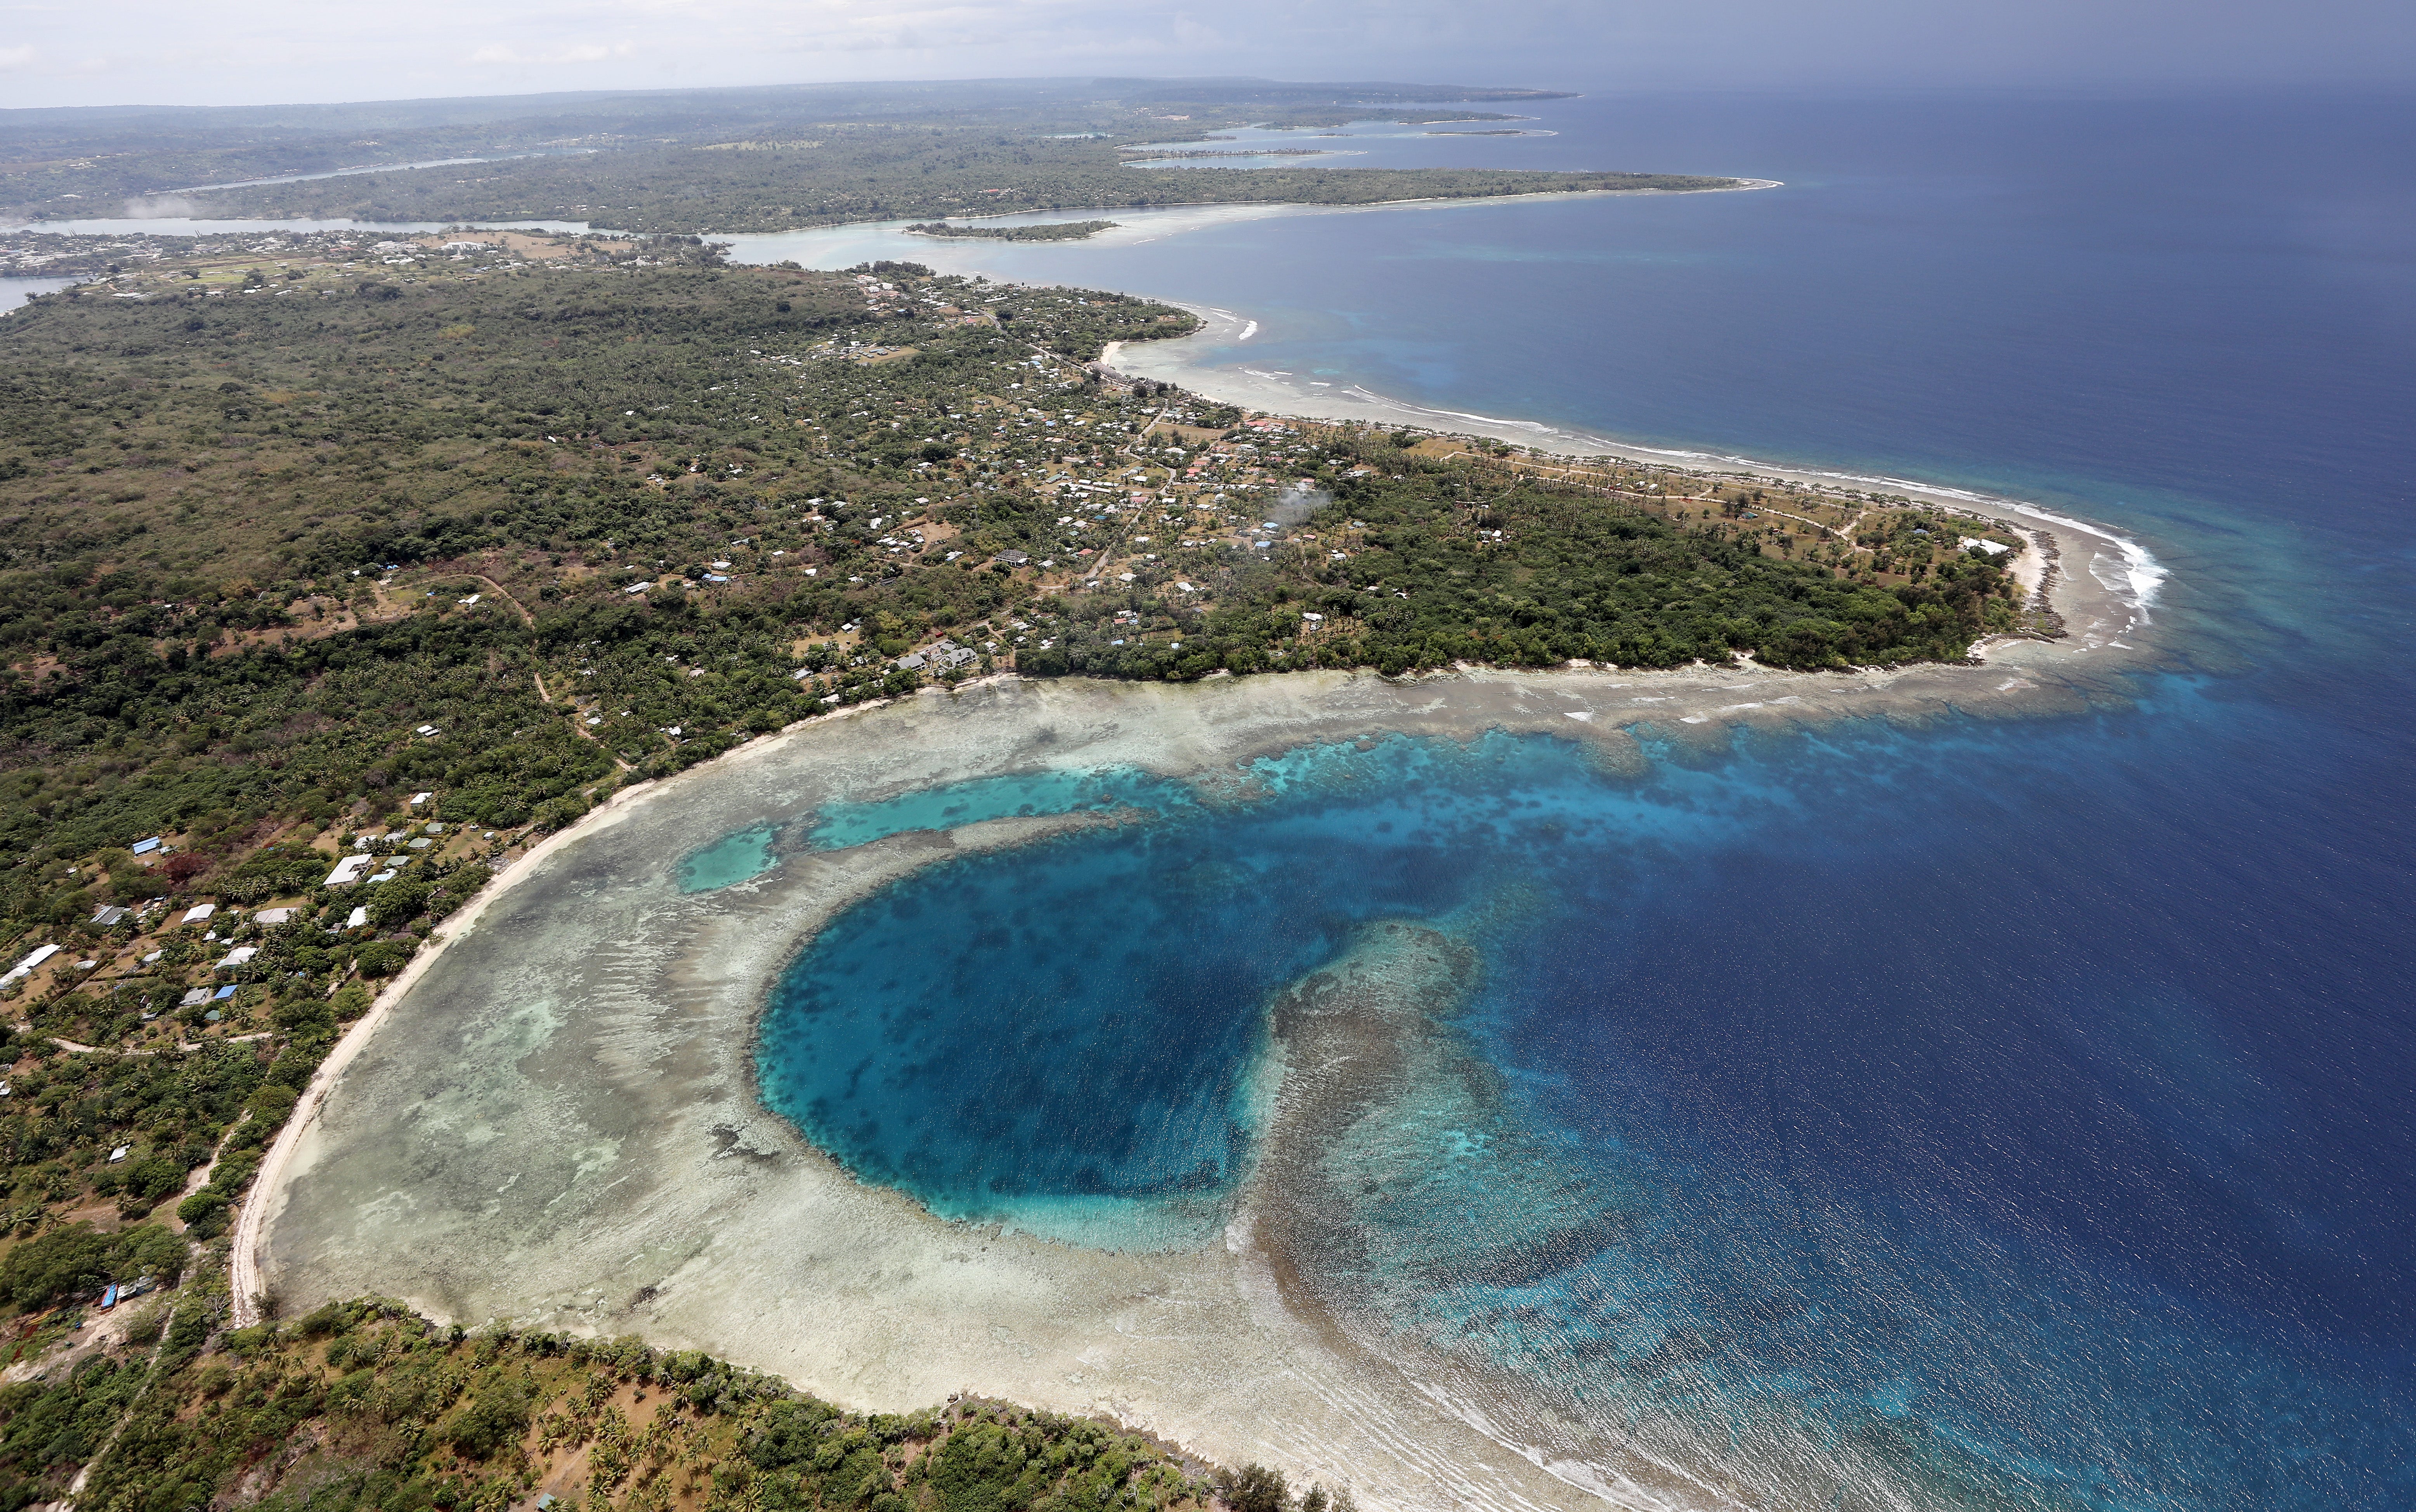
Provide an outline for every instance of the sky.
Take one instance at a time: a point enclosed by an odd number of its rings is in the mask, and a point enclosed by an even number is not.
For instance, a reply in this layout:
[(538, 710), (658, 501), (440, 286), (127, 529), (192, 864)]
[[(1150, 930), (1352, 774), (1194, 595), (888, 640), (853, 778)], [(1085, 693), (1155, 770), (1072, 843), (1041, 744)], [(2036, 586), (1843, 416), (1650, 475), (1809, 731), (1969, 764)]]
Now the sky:
[(749, 83), (1088, 74), (1243, 74), (1289, 79), (1383, 79), (1556, 86), (1870, 88), (2394, 85), (2416, 82), (2416, 5), (2404, 0), (1231, 0), (1216, 6), (1127, 0), (416, 0), (367, 5), (277, 0), (212, 5), (182, 0), (0, 0), (0, 106), (275, 103)]

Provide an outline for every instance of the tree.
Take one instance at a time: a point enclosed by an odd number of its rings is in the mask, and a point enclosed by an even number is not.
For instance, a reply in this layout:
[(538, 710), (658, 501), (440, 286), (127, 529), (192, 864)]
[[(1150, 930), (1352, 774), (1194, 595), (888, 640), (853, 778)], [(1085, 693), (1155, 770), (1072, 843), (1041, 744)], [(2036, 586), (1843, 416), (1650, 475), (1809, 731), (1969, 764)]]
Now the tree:
[(516, 1381), (494, 1381), (480, 1389), (470, 1405), (457, 1414), (445, 1429), (445, 1436), (458, 1453), (468, 1459), (484, 1460), (509, 1445), (515, 1444), (527, 1430), (531, 1415), (528, 1399)]
[(1215, 1483), (1218, 1496), (1234, 1512), (1287, 1512), (1290, 1497), (1287, 1482), (1281, 1472), (1253, 1462), (1237, 1471), (1220, 1470)]

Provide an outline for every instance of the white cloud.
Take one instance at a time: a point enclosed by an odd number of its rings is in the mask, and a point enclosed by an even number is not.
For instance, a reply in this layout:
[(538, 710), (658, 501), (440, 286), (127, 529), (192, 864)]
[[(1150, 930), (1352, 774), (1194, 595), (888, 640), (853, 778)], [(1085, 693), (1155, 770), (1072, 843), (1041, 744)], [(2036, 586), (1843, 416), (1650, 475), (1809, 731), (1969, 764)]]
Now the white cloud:
[(581, 43), (536, 52), (525, 52), (509, 44), (491, 43), (478, 47), (466, 60), (475, 65), (546, 65), (566, 63), (593, 63), (635, 57), (638, 50), (634, 43), (627, 40), (612, 44)]
[[(2218, 24), (2194, 0), (2026, 0), (2021, 6), (1942, 7), (1922, 0), (417, 0), (403, 8), (256, 0), (243, 7), (196, 7), (188, 0), (116, 0), (104, 7), (36, 0), (13, 6), (0, 59), (9, 106), (363, 100), (495, 92), (1081, 74), (1253, 75), (1298, 80), (1394, 78), (1583, 88), (1606, 83), (1812, 88), (1875, 84), (2040, 83), (2117, 80), (2406, 78), (2416, 12), (2405, 0), (2314, 0), (2218, 7)], [(105, 54), (128, 36), (143, 39), (140, 54)]]

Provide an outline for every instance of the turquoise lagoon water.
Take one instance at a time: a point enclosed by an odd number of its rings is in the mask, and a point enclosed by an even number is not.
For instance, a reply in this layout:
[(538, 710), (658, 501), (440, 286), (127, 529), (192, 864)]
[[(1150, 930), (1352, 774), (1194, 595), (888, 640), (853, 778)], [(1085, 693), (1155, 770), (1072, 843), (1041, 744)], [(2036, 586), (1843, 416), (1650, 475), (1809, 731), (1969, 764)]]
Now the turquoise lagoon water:
[(989, 819), (1089, 812), (1107, 813), (1125, 808), (1161, 811), (1189, 808), (1197, 801), (1188, 789), (1126, 767), (1035, 771), (953, 784), (875, 801), (833, 803), (823, 808), (807, 839), (817, 849), (843, 849), (907, 831), (949, 829)]
[[(2261, 889), (2301, 896), (2330, 863), (2303, 826), (2373, 777), (2375, 752), (2338, 752), (2174, 831), (2200, 781), (2256, 748), (2294, 749), (2310, 732), (2242, 711), (2201, 680), (2167, 677), (2133, 711), (2050, 725), (1749, 738), (1715, 760), (1665, 749), (1645, 779), (1610, 776), (1574, 743), (1532, 737), (1320, 747), (1254, 765), (1251, 799), (1203, 805), (1173, 784), (1125, 795), (1159, 816), (937, 866), (838, 918), (795, 966), (767, 1011), (758, 1060), (765, 1100), (864, 1178), (899, 1186), (943, 1215), (1116, 1248), (1210, 1241), (1254, 1156), (1270, 996), (1397, 920), (1442, 927), (1478, 952), (1481, 986), (1437, 1017), (1499, 1081), (1480, 1106), (1455, 1081), (1333, 1152), (1354, 1192), (1353, 1237), (1314, 1283), (1408, 1345), (1524, 1375), (1539, 1392), (1607, 1425), (1648, 1411), (1853, 1447), (1946, 1505), (2167, 1507), (2289, 1505), (2306, 1490), (2377, 1506), (2409, 1485), (2397, 1447), (2416, 1401), (2404, 1359), (2359, 1337), (2403, 1307), (2391, 1280), (2334, 1260), (2339, 1246), (2387, 1253), (2408, 1232), (2391, 1134), (2404, 1085), (2312, 1095), (2336, 1054), (2390, 1048), (2365, 1007), (2205, 944), (2273, 934)], [(2152, 853), (2164, 877), (2064, 898), (2061, 868), (2104, 847)], [(2390, 951), (2333, 936), (2336, 969), (2385, 971)], [(2086, 759), (2111, 741), (2130, 747), (2117, 781)], [(1844, 1505), (1873, 1505), (1881, 1487), (1839, 1484)]]
[(678, 887), (682, 893), (699, 893), (731, 886), (770, 870), (778, 862), (772, 845), (778, 830), (765, 824), (738, 831), (683, 858), (678, 874)]
[[(1615, 435), (2014, 491), (2135, 532), (2172, 575), (2152, 609), (2165, 670), (2122, 680), (2086, 716), (1744, 737), (1719, 752), (1659, 745), (1644, 776), (1613, 777), (1559, 741), (1495, 738), (1465, 750), (1400, 741), (1294, 754), (1210, 803), (1126, 776), (1113, 802), (1154, 816), (934, 868), (843, 914), (800, 959), (767, 1010), (761, 1053), (766, 1098), (857, 1171), (958, 1216), (1112, 1245), (1200, 1243), (1256, 1158), (1270, 994), (1398, 920), (1456, 934), (1482, 966), (1468, 1001), (1435, 1005), (1445, 1039), (1484, 1073), (1421, 1089), (1326, 1153), (1351, 1240), (1317, 1254), (1310, 1284), (1400, 1346), (1483, 1369), (1600, 1428), (1676, 1418), (1767, 1505), (2253, 1511), (2416, 1506), (2416, 499), (2406, 430), (2416, 405), (2416, 222), (2408, 99), (1642, 99), (1610, 96), (1536, 107), (1554, 137), (1449, 142), (1452, 162), (1734, 172), (1788, 181), (1785, 191), (1223, 220), (1154, 242), (944, 249), (999, 274), (1099, 284), (1227, 306), (1261, 322), (1256, 337), (1201, 360)], [(987, 788), (832, 812), (818, 844), (1004, 812), (1015, 793)], [(853, 230), (836, 259), (916, 254)], [(1435, 149), (1388, 137), (1352, 163)]]

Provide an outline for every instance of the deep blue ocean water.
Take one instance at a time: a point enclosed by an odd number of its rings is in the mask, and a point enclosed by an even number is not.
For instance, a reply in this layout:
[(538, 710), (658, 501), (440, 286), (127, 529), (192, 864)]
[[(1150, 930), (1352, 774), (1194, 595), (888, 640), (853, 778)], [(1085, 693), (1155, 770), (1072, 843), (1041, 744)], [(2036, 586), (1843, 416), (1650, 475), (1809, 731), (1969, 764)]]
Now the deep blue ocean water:
[[(1795, 101), (1743, 98), (1566, 101), (1538, 111), (1560, 135), (1443, 143), (1389, 135), (1363, 157), (1692, 170), (1786, 179), (1777, 192), (1251, 219), (1131, 247), (982, 248), (985, 266), (1224, 305), (1262, 322), (1244, 360), (1447, 407), (1789, 461), (1908, 474), (2037, 497), (2135, 532), (2171, 573), (2154, 614), (2171, 663), (2087, 716), (1744, 738), (1714, 757), (1659, 747), (1648, 776), (1613, 778), (1549, 740), (1305, 752), (1265, 770), (1259, 798), (1205, 802), (1124, 774), (829, 813), (817, 844), (1062, 801), (1155, 809), (1156, 817), (942, 867), (843, 915), (801, 960), (764, 1025), (765, 1094), (850, 1163), (956, 1216), (1003, 1219), (1101, 1243), (1183, 1242), (1248, 1162), (1266, 995), (1383, 918), (1438, 921), (1480, 951), (1484, 983), (1456, 1029), (1501, 1078), (1492, 1121), (1524, 1166), (1458, 1127), (1403, 1132), (1415, 1178), (1369, 1201), (1366, 1289), (1404, 1340), (1506, 1367), (1607, 1424), (1653, 1411), (1698, 1420), (1714, 1445), (1776, 1424), (1947, 1505), (2195, 1509), (2416, 1506), (2416, 741), (2411, 741), (2409, 433), (2416, 372), (2416, 107), (2391, 99)], [(1535, 1161), (1619, 1220), (1525, 1265), (1505, 1262), (1558, 1217), (1525, 1210)]]

